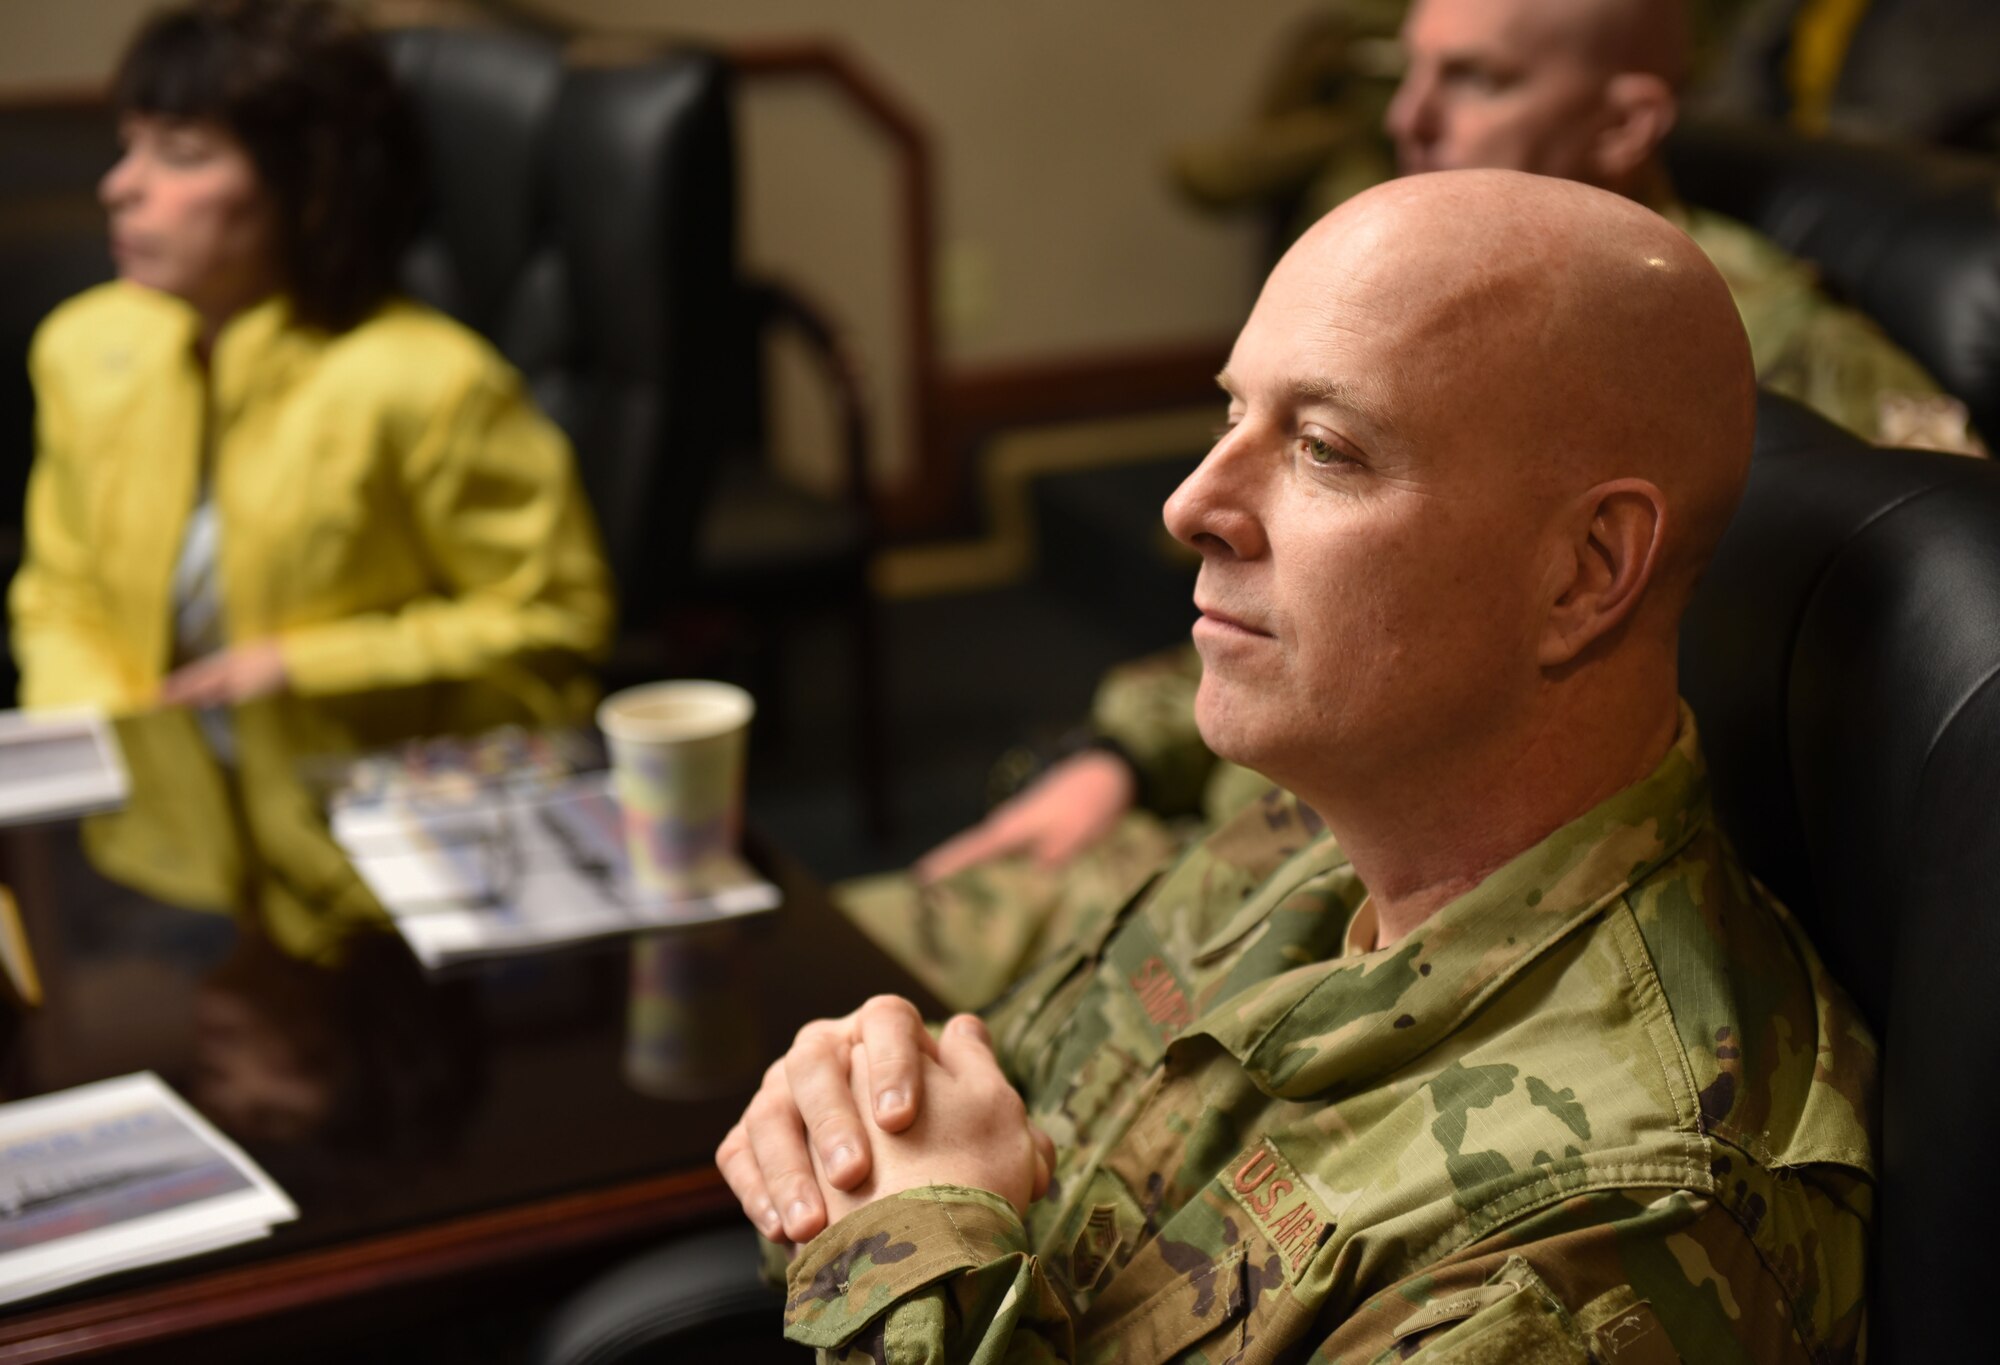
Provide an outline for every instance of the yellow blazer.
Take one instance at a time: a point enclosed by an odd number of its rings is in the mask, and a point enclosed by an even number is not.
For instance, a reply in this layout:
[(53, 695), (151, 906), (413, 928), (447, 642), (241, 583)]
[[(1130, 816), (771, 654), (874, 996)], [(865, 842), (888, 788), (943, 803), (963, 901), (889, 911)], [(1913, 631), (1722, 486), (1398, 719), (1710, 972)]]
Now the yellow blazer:
[(228, 642), (277, 638), (294, 691), (307, 697), (481, 676), (546, 699), (551, 712), (572, 708), (582, 660), (602, 654), (613, 631), (610, 577), (566, 439), (526, 398), (518, 374), (480, 338), (434, 310), (399, 300), (337, 337), (292, 324), (288, 302), (277, 296), (233, 319), (216, 341), (206, 373), (193, 352), (198, 320), (178, 299), (118, 282), (69, 299), (40, 326), (29, 359), (37, 399), (38, 451), (27, 494), (26, 554), (9, 596), (24, 706), (96, 703), (118, 712), (149, 705), (170, 666), (173, 641), (171, 582), (209, 443), (220, 532), (217, 574)]

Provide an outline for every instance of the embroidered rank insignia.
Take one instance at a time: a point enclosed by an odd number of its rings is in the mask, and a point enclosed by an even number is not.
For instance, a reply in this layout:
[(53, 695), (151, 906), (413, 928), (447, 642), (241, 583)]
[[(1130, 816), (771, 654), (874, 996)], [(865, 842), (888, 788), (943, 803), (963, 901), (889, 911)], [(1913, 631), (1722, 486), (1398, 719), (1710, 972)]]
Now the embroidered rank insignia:
[(1080, 1292), (1095, 1288), (1109, 1267), (1122, 1239), (1118, 1231), (1115, 1208), (1107, 1203), (1094, 1206), (1075, 1239), (1071, 1253), (1071, 1277), (1073, 1287)]

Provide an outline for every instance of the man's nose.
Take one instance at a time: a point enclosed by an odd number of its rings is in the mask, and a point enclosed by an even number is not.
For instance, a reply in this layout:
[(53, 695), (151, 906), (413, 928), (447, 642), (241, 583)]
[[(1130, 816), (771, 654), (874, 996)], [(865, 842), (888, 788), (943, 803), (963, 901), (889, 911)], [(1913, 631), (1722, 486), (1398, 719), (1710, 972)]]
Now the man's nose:
[(1225, 435), (1167, 500), (1162, 513), (1169, 534), (1205, 557), (1253, 558), (1263, 553), (1265, 542), (1252, 502), (1251, 474), (1246, 422)]
[(1416, 142), (1429, 142), (1435, 135), (1434, 81), (1428, 74), (1413, 65), (1406, 73), (1390, 102), (1384, 117), (1384, 129), (1389, 138), (1398, 145)]

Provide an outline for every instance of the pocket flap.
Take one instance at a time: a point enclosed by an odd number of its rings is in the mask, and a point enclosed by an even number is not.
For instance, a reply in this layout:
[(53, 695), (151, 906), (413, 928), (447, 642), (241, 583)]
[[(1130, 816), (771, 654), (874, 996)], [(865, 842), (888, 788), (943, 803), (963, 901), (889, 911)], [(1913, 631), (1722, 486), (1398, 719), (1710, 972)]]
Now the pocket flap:
[(1120, 1361), (1166, 1361), (1192, 1344), (1212, 1336), (1242, 1318), (1246, 1302), (1243, 1248), (1239, 1246), (1169, 1282), (1134, 1307), (1111, 1320), (1092, 1327), (1084, 1341), (1086, 1349), (1105, 1342), (1116, 1342)]

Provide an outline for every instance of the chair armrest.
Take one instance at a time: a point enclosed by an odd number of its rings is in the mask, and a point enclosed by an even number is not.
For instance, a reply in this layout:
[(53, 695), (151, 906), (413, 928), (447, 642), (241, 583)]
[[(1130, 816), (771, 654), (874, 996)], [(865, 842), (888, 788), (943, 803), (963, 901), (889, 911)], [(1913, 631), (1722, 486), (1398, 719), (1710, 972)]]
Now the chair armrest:
[(770, 279), (748, 279), (742, 285), (759, 334), (774, 328), (786, 328), (800, 337), (813, 352), (833, 392), (838, 409), (842, 465), (847, 495), (862, 515), (871, 537), (874, 524), (870, 449), (871, 437), (858, 358), (845, 333), (832, 324), (824, 310), (793, 286)]

